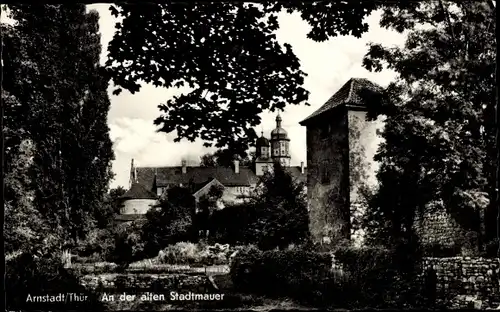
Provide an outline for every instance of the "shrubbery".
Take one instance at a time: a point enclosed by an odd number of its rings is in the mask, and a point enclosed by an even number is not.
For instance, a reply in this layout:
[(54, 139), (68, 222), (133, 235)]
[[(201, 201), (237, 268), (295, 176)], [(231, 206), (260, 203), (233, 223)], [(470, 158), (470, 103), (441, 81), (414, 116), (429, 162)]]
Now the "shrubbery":
[(215, 244), (214, 246), (182, 242), (169, 246), (160, 252), (158, 256), (158, 263), (175, 264), (204, 265), (204, 266), (228, 264), (230, 255), (236, 250), (226, 245)]
[(289, 296), (304, 302), (317, 303), (324, 303), (330, 294), (328, 290), (335, 289), (335, 277), (330, 270), (331, 266), (331, 256), (326, 253), (319, 253), (300, 250), (272, 251), (260, 251), (256, 249), (248, 249), (240, 252), (235, 258), (231, 266), (231, 277), (236, 288), (240, 291), (248, 292), (278, 297), (283, 296)]
[(247, 203), (240, 204), (229, 206), (221, 210), (214, 211), (209, 220), (209, 240), (218, 242), (224, 244), (236, 245), (239, 244), (246, 244), (254, 242), (255, 240), (253, 236), (252, 225), (256, 220), (256, 213), (255, 204)]
[(109, 258), (109, 260), (125, 267), (134, 261), (142, 259), (146, 257), (144, 250), (144, 242), (141, 237), (144, 224), (144, 220), (137, 220), (129, 224), (120, 225), (116, 230), (114, 234), (114, 248)]
[[(53, 254), (40, 257), (34, 256), (28, 253), (24, 253), (18, 257), (6, 263), (5, 285), (9, 285), (5, 288), (6, 294), (6, 306), (8, 310), (91, 310), (95, 311), (103, 308), (102, 304), (95, 295), (86, 291), (80, 284), (77, 276), (64, 269), (57, 254)], [(85, 294), (89, 296), (89, 300), (82, 302), (36, 303), (26, 302), (28, 294), (32, 296), (41, 295), (54, 295), (72, 293)]]
[[(411, 301), (413, 287), (399, 273), (399, 264), (394, 257), (393, 252), (374, 248), (359, 249), (349, 248), (341, 248), (333, 253), (335, 254), (297, 249), (280, 251), (275, 250), (262, 252), (254, 249), (240, 252), (236, 257), (231, 266), (231, 277), (236, 288), (241, 291), (273, 296), (289, 296), (302, 302), (318, 305), (325, 304), (346, 307), (360, 307), (364, 306), (377, 307), (395, 307)], [(332, 263), (332, 255), (336, 259)]]
[(295, 181), (291, 175), (278, 164), (276, 164), (272, 173), (268, 173), (262, 178), (261, 182), (252, 195), (248, 202), (234, 205), (213, 213), (210, 220), (211, 232), (210, 238), (215, 241), (232, 244), (256, 244), (260, 249), (269, 250), (276, 248), (284, 249), (291, 244), (303, 244), (309, 242), (309, 222), (307, 208), (307, 201), (303, 184)]
[(85, 240), (80, 243), (72, 252), (76, 254), (80, 260), (87, 262), (92, 262), (105, 261), (109, 260), (113, 253), (115, 248), (115, 232), (111, 229), (95, 229), (88, 234)]
[(148, 256), (154, 256), (163, 248), (171, 244), (183, 241), (192, 241), (196, 236), (196, 230), (193, 225), (193, 221), (195, 213), (196, 203), (190, 189), (185, 187), (174, 187), (167, 190), (166, 196), (160, 200), (159, 206), (149, 210), (146, 216), (147, 219), (143, 226), (141, 238), (145, 245), (145, 251)]
[(395, 251), (371, 247), (369, 248), (341, 248), (335, 252), (335, 260), (343, 264), (343, 268), (347, 276), (342, 288), (344, 297), (351, 305), (371, 307), (400, 307), (409, 304), (416, 299), (414, 290), (415, 284), (415, 279), (411, 277), (411, 273), (417, 271), (411, 270), (405, 273), (402, 269), (404, 259), (397, 257)]

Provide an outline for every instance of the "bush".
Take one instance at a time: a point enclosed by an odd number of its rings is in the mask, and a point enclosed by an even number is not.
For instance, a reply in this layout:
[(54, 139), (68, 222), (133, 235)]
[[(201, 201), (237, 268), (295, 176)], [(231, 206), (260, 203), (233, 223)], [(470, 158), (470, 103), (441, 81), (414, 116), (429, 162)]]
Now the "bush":
[[(25, 253), (6, 263), (5, 283), (9, 286), (5, 288), (7, 310), (94, 310), (103, 310), (103, 305), (99, 301), (96, 295), (88, 292), (80, 284), (77, 276), (64, 269), (58, 255), (54, 254), (42, 257), (38, 257)], [(45, 303), (27, 302), (27, 296), (48, 295), (56, 295), (61, 294), (74, 293), (89, 295), (89, 300), (81, 302), (67, 302)]]
[(83, 262), (92, 262), (105, 261), (111, 257), (113, 253), (115, 246), (115, 239), (113, 230), (109, 229), (97, 229), (90, 232), (87, 236), (85, 240), (79, 243), (79, 245), (71, 252), (77, 255), (79, 259), (83, 260)]
[(215, 241), (224, 244), (236, 245), (239, 244), (248, 244), (253, 242), (254, 240), (252, 236), (251, 225), (256, 221), (255, 210), (255, 206), (249, 203), (241, 203), (243, 204), (230, 205), (223, 209), (214, 211), (210, 217), (209, 222), (209, 237), (210, 241)]
[(248, 202), (228, 207), (220, 211), (214, 212), (210, 220), (211, 228), (211, 239), (221, 243), (238, 244), (256, 244), (261, 250), (271, 250), (277, 248), (284, 249), (291, 244), (303, 244), (309, 241), (309, 221), (307, 209), (307, 200), (303, 184), (295, 181), (289, 173), (276, 163), (274, 170), (263, 177), (259, 186), (255, 189)]
[(307, 304), (322, 305), (331, 305), (351, 308), (356, 307), (386, 307), (401, 306), (411, 301), (410, 295), (413, 295), (414, 285), (402, 276), (398, 269), (399, 265), (393, 253), (386, 250), (372, 248), (368, 249), (339, 248), (334, 254), (296, 249), (280, 251), (261, 251), (254, 249), (241, 251), (236, 257), (231, 266), (231, 278), (236, 288), (240, 291), (277, 297), (286, 296), (293, 298)]
[(399, 257), (397, 251), (371, 247), (372, 248), (342, 248), (335, 251), (335, 258), (337, 262), (341, 263), (346, 274), (346, 280), (343, 286), (343, 297), (349, 304), (358, 307), (405, 307), (412, 302), (414, 305), (417, 299), (416, 296), (421, 291), (417, 287), (416, 278), (417, 268), (418, 261), (412, 262), (404, 257)]
[(184, 241), (190, 241), (196, 239), (196, 229), (193, 224), (193, 220), (195, 215), (196, 202), (190, 189), (186, 187), (171, 187), (167, 192), (165, 197), (161, 198), (158, 207), (149, 210), (146, 215), (146, 221), (144, 225), (141, 237), (145, 244), (145, 250), (148, 256), (154, 256), (163, 248), (171, 244)]
[(288, 296), (303, 302), (319, 304), (327, 302), (327, 298), (332, 296), (331, 291), (335, 290), (337, 282), (335, 275), (331, 271), (332, 259), (329, 254), (298, 250), (274, 251), (262, 251), (252, 248), (240, 252), (235, 258), (231, 266), (231, 278), (236, 288), (240, 291), (266, 295), (275, 297)]
[(486, 243), (485, 246), (484, 256), (487, 257), (498, 257), (498, 252), (500, 241), (496, 238)]
[(114, 262), (122, 266), (127, 266), (134, 261), (140, 260), (148, 257), (144, 250), (144, 243), (141, 238), (143, 224), (143, 220), (137, 220), (127, 225), (123, 225), (116, 230), (114, 240), (114, 249), (108, 261)]
[(174, 245), (169, 246), (160, 252), (158, 256), (158, 263), (175, 264), (198, 265), (205, 266), (227, 264), (229, 261), (229, 257), (234, 250), (225, 245), (215, 244), (214, 246), (185, 242), (181, 242)]

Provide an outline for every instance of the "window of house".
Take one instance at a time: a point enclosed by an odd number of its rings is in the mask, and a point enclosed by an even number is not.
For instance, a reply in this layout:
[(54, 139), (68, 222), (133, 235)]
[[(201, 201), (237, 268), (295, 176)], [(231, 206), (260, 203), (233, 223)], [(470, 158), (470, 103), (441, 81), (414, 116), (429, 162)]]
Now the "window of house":
[(262, 167), (262, 171), (264, 172), (268, 172), (268, 167), (269, 166), (265, 165), (263, 166)]

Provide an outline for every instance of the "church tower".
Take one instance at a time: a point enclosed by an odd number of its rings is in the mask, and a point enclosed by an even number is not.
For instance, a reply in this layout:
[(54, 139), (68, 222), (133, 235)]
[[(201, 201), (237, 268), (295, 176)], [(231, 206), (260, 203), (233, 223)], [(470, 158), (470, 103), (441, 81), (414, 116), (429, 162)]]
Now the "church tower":
[(270, 141), (271, 145), (271, 157), (274, 162), (280, 162), (282, 166), (286, 167), (290, 167), (290, 158), (291, 160), (289, 149), (289, 144), (290, 140), (288, 137), (287, 133), (281, 126), (282, 121), (281, 117), (278, 112), (276, 119), (276, 127), (271, 133), (271, 137)]
[(272, 165), (272, 160), (270, 156), (270, 143), (268, 139), (264, 137), (264, 133), (261, 131), (261, 137), (258, 138), (256, 142), (255, 172), (257, 176), (262, 176), (271, 168), (270, 165)]
[(269, 144), (270, 144), (268, 139), (264, 137), (264, 134), (262, 130), (261, 135), (262, 136), (258, 138), (256, 142), (256, 157), (262, 159), (262, 160), (266, 160), (270, 158), (269, 152)]

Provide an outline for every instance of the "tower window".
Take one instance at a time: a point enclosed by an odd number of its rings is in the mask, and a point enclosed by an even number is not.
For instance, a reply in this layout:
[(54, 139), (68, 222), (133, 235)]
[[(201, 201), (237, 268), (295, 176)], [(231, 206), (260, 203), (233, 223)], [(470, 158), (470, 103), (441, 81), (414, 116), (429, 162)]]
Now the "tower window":
[(320, 172), (321, 174), (321, 183), (326, 184), (330, 183), (330, 171), (329, 164), (327, 161), (323, 161)]
[(324, 168), (323, 172), (322, 173), (321, 181), (324, 185), (325, 184), (330, 182), (330, 178), (327, 168)]
[(332, 128), (330, 124), (326, 124), (328, 125), (323, 125), (320, 130), (320, 135), (322, 139), (327, 139), (329, 138), (332, 131)]

